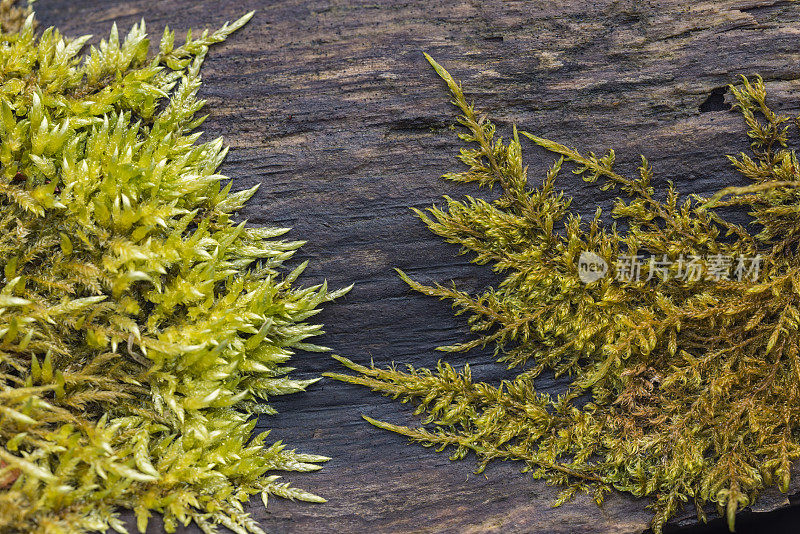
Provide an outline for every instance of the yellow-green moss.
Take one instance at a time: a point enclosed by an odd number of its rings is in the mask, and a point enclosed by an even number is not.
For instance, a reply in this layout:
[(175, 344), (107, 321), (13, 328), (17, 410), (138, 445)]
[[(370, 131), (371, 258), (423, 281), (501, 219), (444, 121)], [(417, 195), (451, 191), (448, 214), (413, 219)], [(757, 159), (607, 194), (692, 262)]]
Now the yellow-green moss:
[[(515, 378), (497, 386), (473, 381), (468, 366), (459, 372), (443, 361), (434, 369), (377, 369), (338, 358), (357, 375), (328, 375), (416, 403), (426, 426), (411, 429), (369, 419), (374, 424), (441, 449), (452, 447), (454, 460), (474, 451), (483, 466), (493, 459), (521, 460), (534, 476), (565, 487), (558, 504), (580, 491), (592, 492), (599, 503), (607, 491), (616, 490), (653, 498), (653, 529), (658, 533), (684, 502), (692, 501), (703, 518), (703, 506), (714, 503), (733, 529), (735, 513), (752, 503), (764, 486), (775, 485), (787, 492), (793, 463), (800, 455), (800, 255), (800, 165), (786, 138), (790, 120), (768, 109), (764, 82), (758, 77), (730, 87), (749, 129), (753, 153), (729, 158), (736, 169), (753, 184), (723, 189), (709, 199), (693, 196), (681, 200), (671, 183), (662, 198), (651, 185), (652, 169), (643, 157), (638, 177), (626, 178), (613, 170), (614, 152), (598, 157), (516, 129), (508, 142), (496, 138), (494, 125), (476, 112), (448, 72), (428, 58), (450, 89), (468, 145), (458, 156), (468, 169), (444, 176), (453, 181), (501, 188), (497, 201), (446, 199), (446, 207), (416, 212), (432, 231), (471, 254), (475, 263), (488, 264), (505, 279), (498, 285), (474, 296), (455, 287), (422, 285), (401, 274), (413, 289), (451, 302), (468, 321), (475, 338), (442, 350), (458, 352), (493, 343), (499, 361), (522, 369)], [(574, 164), (574, 172), (588, 181), (603, 180), (602, 188), (620, 191), (611, 214), (627, 224), (626, 232), (600, 224), (600, 210), (588, 224), (569, 211), (570, 199), (556, 189), (555, 180), (563, 164)], [(618, 280), (609, 275), (584, 284), (577, 268), (582, 253), (611, 265), (623, 255), (645, 254), (675, 262), (659, 274), (645, 262), (640, 280)], [(679, 257), (761, 259), (759, 276), (679, 278)], [(559, 157), (537, 189), (528, 184), (519, 133)], [(544, 370), (572, 378), (568, 388), (559, 396), (537, 392), (537, 379)], [(753, 231), (727, 220), (718, 207), (743, 206), (754, 217)]]
[(121, 40), (115, 24), (108, 39), (80, 54), (88, 38), (67, 39), (51, 27), (36, 35), (32, 13), (18, 30), (4, 22), (0, 42), (0, 413), (0, 532), (74, 533), (123, 527), (117, 517), (119, 507), (134, 509), (142, 533), (152, 511), (162, 512), (167, 531), (192, 521), (210, 533), (220, 524), (239, 532), (262, 532), (242, 509), (251, 494), (273, 495), (319, 502), (323, 499), (279, 482), (274, 470), (314, 471), (326, 457), (287, 451), (281, 443), (266, 445), (266, 432), (251, 439), (257, 413), (275, 413), (266, 403), (267, 397), (300, 391), (315, 380), (291, 380), (286, 363), (294, 349), (324, 350), (304, 340), (321, 332), (319, 326), (306, 323), (321, 303), (335, 297), (324, 285), (297, 289), (294, 284), (304, 265), (287, 274), (280, 267), (302, 243), (275, 239), (288, 229), (247, 227), (230, 217), (254, 194), (255, 188), (233, 194), (216, 171), (227, 153), (221, 139), (198, 143), (200, 68), (208, 48), (245, 24), (252, 14), (175, 46), (174, 33), (166, 29), (155, 54), (151, 55), (143, 21)]

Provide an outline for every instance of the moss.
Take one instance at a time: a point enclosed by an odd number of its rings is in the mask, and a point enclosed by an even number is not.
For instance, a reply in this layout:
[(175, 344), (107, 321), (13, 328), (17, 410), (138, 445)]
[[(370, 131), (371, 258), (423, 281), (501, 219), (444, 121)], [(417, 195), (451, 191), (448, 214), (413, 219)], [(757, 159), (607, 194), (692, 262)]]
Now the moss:
[(237, 532), (262, 532), (242, 508), (252, 494), (270, 495), (319, 502), (323, 499), (281, 482), (274, 470), (315, 471), (327, 457), (296, 453), (280, 443), (268, 444), (266, 431), (252, 438), (257, 415), (275, 413), (265, 402), (272, 396), (301, 391), (316, 380), (292, 380), (287, 363), (294, 349), (325, 350), (306, 341), (321, 332), (320, 326), (307, 322), (322, 303), (337, 296), (324, 286), (296, 287), (304, 263), (289, 273), (282, 266), (303, 243), (278, 239), (287, 229), (249, 227), (232, 216), (255, 192), (255, 188), (234, 193), (217, 170), (227, 153), (221, 138), (200, 143), (200, 69), (209, 47), (222, 41), (247, 22), (252, 14), (176, 46), (174, 33), (167, 28), (153, 54), (142, 22), (121, 39), (115, 24), (108, 39), (81, 54), (88, 37), (68, 39), (51, 27), (36, 35), (33, 14), (17, 25), (21, 12), (3, 0), (0, 45), (0, 440), (0, 532), (68, 533), (124, 528), (117, 516), (120, 507), (133, 509), (143, 533), (152, 512), (163, 512), (166, 531), (193, 521), (209, 533), (221, 524)]
[[(450, 353), (493, 344), (497, 360), (517, 370), (516, 376), (497, 385), (473, 381), (468, 365), (460, 371), (441, 361), (435, 369), (380, 369), (337, 358), (356, 375), (327, 375), (417, 404), (425, 419), (418, 429), (368, 419), (371, 423), (441, 450), (449, 447), (455, 460), (475, 452), (483, 469), (493, 459), (521, 460), (533, 476), (564, 487), (557, 505), (579, 492), (590, 492), (598, 502), (612, 489), (652, 499), (655, 533), (689, 500), (703, 519), (705, 505), (714, 504), (733, 529), (736, 512), (753, 503), (763, 488), (774, 485), (787, 492), (793, 464), (800, 455), (800, 256), (800, 165), (787, 140), (792, 121), (768, 108), (764, 82), (759, 76), (730, 87), (748, 128), (752, 152), (729, 157), (732, 164), (752, 185), (726, 188), (709, 197), (681, 197), (671, 183), (662, 197), (651, 184), (653, 171), (644, 157), (636, 177), (625, 177), (614, 171), (614, 151), (600, 157), (515, 129), (507, 142), (496, 136), (495, 126), (468, 103), (460, 87), (445, 69), (429, 58), (437, 73), (445, 80), (459, 111), (465, 146), (458, 157), (467, 169), (445, 175), (451, 181), (501, 189), (496, 201), (445, 198), (445, 207), (415, 212), (434, 233), (464, 249), (476, 264), (487, 265), (503, 277), (502, 283), (476, 295), (453, 286), (420, 284), (399, 273), (414, 290), (451, 302), (467, 318), (474, 338), (440, 349)], [(570, 199), (557, 189), (556, 178), (564, 165), (589, 182), (619, 193), (610, 215), (626, 223), (626, 231), (602, 223), (600, 209), (589, 222), (570, 212)], [(527, 138), (556, 156), (556, 161), (538, 187), (530, 186), (519, 140)], [(543, 372), (570, 378), (568, 387), (559, 396), (540, 392), (535, 385)], [(723, 207), (745, 208), (754, 219), (748, 228), (725, 219)]]
[[(28, 17), (32, 12), (31, 5), (33, 2), (31, 0), (26, 8), (19, 7), (17, 0), (0, 0), (0, 29), (6, 33), (15, 33), (20, 31), (23, 27)], [(38, 23), (34, 19), (33, 23), (35, 29), (38, 25)]]

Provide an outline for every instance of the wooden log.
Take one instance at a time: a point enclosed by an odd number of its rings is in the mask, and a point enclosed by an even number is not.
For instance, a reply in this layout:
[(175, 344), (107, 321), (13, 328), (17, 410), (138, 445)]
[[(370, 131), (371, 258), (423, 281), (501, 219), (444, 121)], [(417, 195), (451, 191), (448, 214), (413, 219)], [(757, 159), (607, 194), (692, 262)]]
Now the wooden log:
[[(56, 25), (69, 35), (107, 35), (113, 20), (124, 30), (143, 17), (155, 39), (167, 23), (174, 29), (216, 27), (254, 8), (258, 12), (248, 25), (210, 53), (203, 71), (209, 118), (204, 125), (206, 140), (221, 135), (232, 148), (223, 169), (239, 190), (261, 182), (262, 186), (242, 215), (252, 223), (294, 226), (292, 237), (309, 240), (298, 258), (312, 260), (303, 282), (310, 284), (326, 279), (333, 288), (355, 283), (355, 290), (319, 315), (328, 333), (317, 341), (356, 361), (431, 366), (441, 356), (432, 349), (467, 337), (464, 321), (453, 317), (448, 305), (410, 292), (392, 271), (397, 266), (419, 280), (456, 280), (465, 287), (481, 288), (493, 278), (429, 232), (407, 207), (427, 207), (445, 195), (478, 194), (474, 189), (444, 182), (438, 176), (459, 167), (454, 157), (460, 145), (450, 128), (455, 118), (444, 87), (422, 56), (424, 50), (444, 64), (508, 137), (511, 124), (586, 151), (602, 152), (614, 147), (622, 173), (633, 171), (644, 153), (655, 168), (657, 188), (672, 179), (683, 192), (707, 193), (743, 181), (724, 157), (748, 148), (741, 117), (730, 111), (724, 88), (740, 74), (760, 73), (765, 77), (774, 109), (797, 116), (800, 53), (797, 46), (800, 5), (790, 1), (735, 1), (439, 0), (415, 1), (289, 0), (281, 1), (145, 0), (41, 0), (35, 6), (43, 26)], [(558, 508), (549, 507), (558, 491), (519, 473), (520, 464), (498, 463), (476, 476), (471, 461), (456, 462), (365, 423), (359, 414), (398, 423), (414, 422), (408, 409), (356, 386), (324, 381), (302, 394), (274, 400), (280, 414), (260, 422), (293, 448), (334, 457), (319, 474), (287, 475), (287, 480), (329, 499), (324, 506), (273, 500), (266, 511), (254, 504), (253, 514), (268, 532), (537, 532), (634, 533), (647, 528), (647, 501), (612, 494), (600, 510), (587, 496)], [(565, 175), (563, 186), (580, 212), (591, 215), (597, 204), (610, 205), (593, 187)], [(478, 379), (497, 380), (506, 375), (486, 351), (447, 357), (457, 367), (469, 360)], [(324, 354), (297, 354), (297, 377), (314, 377), (339, 365)], [(553, 158), (529, 144), (524, 147), (531, 178), (538, 181)], [(776, 493), (765, 508), (788, 504)], [(681, 519), (689, 526), (696, 521), (691, 510)], [(542, 388), (557, 391), (553, 380)]]

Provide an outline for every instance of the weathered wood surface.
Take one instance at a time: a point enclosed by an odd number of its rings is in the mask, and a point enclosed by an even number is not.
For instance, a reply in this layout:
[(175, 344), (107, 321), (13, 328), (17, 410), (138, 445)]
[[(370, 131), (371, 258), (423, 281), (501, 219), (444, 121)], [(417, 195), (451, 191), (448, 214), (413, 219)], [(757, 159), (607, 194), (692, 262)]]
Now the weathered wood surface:
[[(166, 23), (175, 29), (215, 27), (254, 8), (258, 13), (246, 27), (210, 53), (203, 72), (210, 116), (203, 127), (209, 139), (223, 134), (232, 148), (223, 169), (241, 189), (261, 182), (262, 187), (243, 215), (253, 223), (292, 225), (292, 236), (309, 240), (299, 256), (312, 262), (303, 280), (310, 284), (326, 279), (335, 288), (355, 282), (355, 290), (319, 315), (328, 333), (319, 341), (353, 360), (433, 365), (440, 355), (431, 349), (464, 337), (464, 325), (445, 304), (410, 292), (391, 269), (398, 266), (420, 280), (456, 280), (468, 287), (483, 287), (491, 278), (426, 230), (407, 208), (428, 206), (444, 195), (475, 194), (473, 189), (444, 182), (437, 177), (456, 167), (457, 140), (448, 128), (455, 118), (442, 85), (421, 55), (425, 50), (446, 66), (507, 134), (512, 123), (588, 152), (615, 148), (621, 171), (634, 170), (641, 152), (651, 160), (661, 185), (671, 178), (685, 191), (706, 193), (740, 180), (723, 156), (748, 148), (740, 116), (725, 109), (721, 90), (739, 74), (762, 73), (778, 110), (797, 115), (800, 71), (800, 4), (784, 1), (727, 1), (445, 0), (409, 1), (287, 0), (197, 1), (40, 0), (36, 5), (40, 20), (72, 34), (107, 35), (113, 20), (125, 29), (143, 17), (156, 38)], [(254, 505), (253, 513), (269, 532), (603, 532), (632, 533), (645, 529), (649, 517), (645, 502), (615, 495), (599, 511), (587, 497), (553, 510), (549, 505), (558, 491), (518, 473), (520, 465), (496, 464), (478, 477), (470, 461), (456, 462), (365, 423), (359, 414), (400, 423), (413, 421), (406, 408), (355, 386), (325, 381), (305, 393), (274, 402), (282, 413), (262, 423), (295, 448), (334, 457), (320, 473), (286, 478), (329, 499), (325, 506), (273, 500), (267, 512)], [(494, 381), (504, 374), (485, 352), (448, 358), (456, 366), (471, 361), (475, 375)], [(566, 176), (564, 186), (581, 212), (592, 213), (599, 198), (593, 188)], [(327, 355), (297, 355), (297, 376), (314, 376), (337, 367)], [(552, 158), (530, 146), (526, 149), (531, 176), (537, 181)]]

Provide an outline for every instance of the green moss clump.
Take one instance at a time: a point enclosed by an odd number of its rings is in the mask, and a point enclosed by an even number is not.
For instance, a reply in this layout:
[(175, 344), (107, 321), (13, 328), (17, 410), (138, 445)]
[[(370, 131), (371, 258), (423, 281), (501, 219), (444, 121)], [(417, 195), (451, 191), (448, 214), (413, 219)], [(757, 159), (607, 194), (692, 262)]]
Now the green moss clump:
[(275, 412), (265, 402), (270, 396), (299, 392), (315, 380), (289, 379), (286, 363), (294, 349), (325, 350), (305, 340), (321, 332), (320, 326), (306, 323), (322, 303), (336, 297), (323, 286), (294, 288), (304, 264), (287, 274), (280, 267), (302, 243), (276, 239), (288, 229), (247, 227), (231, 218), (254, 193), (256, 188), (234, 193), (217, 171), (227, 152), (221, 139), (198, 143), (200, 68), (208, 48), (248, 22), (252, 14), (175, 46), (174, 33), (166, 28), (156, 53), (151, 55), (143, 21), (122, 40), (115, 25), (108, 39), (80, 54), (89, 37), (68, 40), (52, 27), (36, 36), (32, 13), (17, 30), (4, 24), (0, 40), (0, 405), (0, 532), (71, 533), (125, 529), (117, 517), (118, 507), (133, 509), (143, 533), (152, 511), (163, 513), (167, 532), (193, 521), (208, 533), (223, 525), (237, 532), (262, 532), (242, 507), (253, 493), (321, 502), (320, 498), (282, 483), (273, 470), (311, 471), (328, 458), (286, 450), (281, 443), (266, 444), (266, 432), (252, 438), (256, 414)]
[[(416, 213), (435, 233), (503, 276), (502, 283), (475, 296), (451, 286), (419, 284), (400, 273), (412, 289), (452, 302), (459, 314), (467, 314), (474, 339), (441, 350), (460, 351), (493, 344), (499, 361), (520, 369), (516, 377), (496, 385), (472, 381), (469, 366), (460, 371), (441, 361), (435, 369), (378, 369), (338, 358), (357, 375), (330, 375), (418, 405), (424, 427), (412, 428), (371, 420), (373, 424), (440, 449), (451, 448), (453, 460), (475, 452), (482, 468), (493, 459), (521, 460), (533, 476), (564, 487), (558, 505), (581, 491), (591, 492), (598, 502), (612, 489), (652, 499), (655, 533), (688, 501), (693, 502), (701, 519), (706, 505), (715, 505), (733, 529), (736, 512), (753, 503), (762, 489), (774, 484), (786, 493), (800, 444), (800, 165), (787, 140), (792, 121), (767, 107), (765, 85), (760, 77), (730, 87), (749, 130), (752, 153), (729, 157), (733, 165), (752, 185), (723, 189), (708, 199), (693, 195), (682, 200), (671, 183), (662, 201), (651, 184), (652, 170), (644, 157), (637, 177), (629, 178), (615, 172), (613, 150), (601, 158), (516, 129), (506, 143), (497, 137), (494, 125), (476, 112), (450, 74), (429, 58), (437, 73), (447, 82), (465, 131), (459, 137), (469, 144), (458, 156), (468, 169), (445, 175), (448, 180), (501, 189), (496, 201), (446, 198), (446, 207)], [(556, 188), (556, 177), (564, 164), (588, 182), (602, 181), (602, 189), (620, 191), (610, 215), (627, 223), (626, 231), (602, 225), (600, 209), (588, 224), (569, 211), (571, 200)], [(585, 283), (578, 268), (583, 253), (612, 265), (624, 256), (645, 255), (639, 278), (607, 276)], [(558, 157), (539, 187), (529, 186), (519, 133)], [(537, 379), (546, 371), (572, 379), (562, 395), (538, 392)], [(719, 208), (742, 206), (752, 215), (754, 232), (729, 220)], [(681, 255), (703, 267), (703, 276), (681, 276)], [(733, 276), (743, 262), (749, 276)], [(729, 274), (717, 268), (727, 259)], [(752, 271), (758, 257), (761, 272)]]

